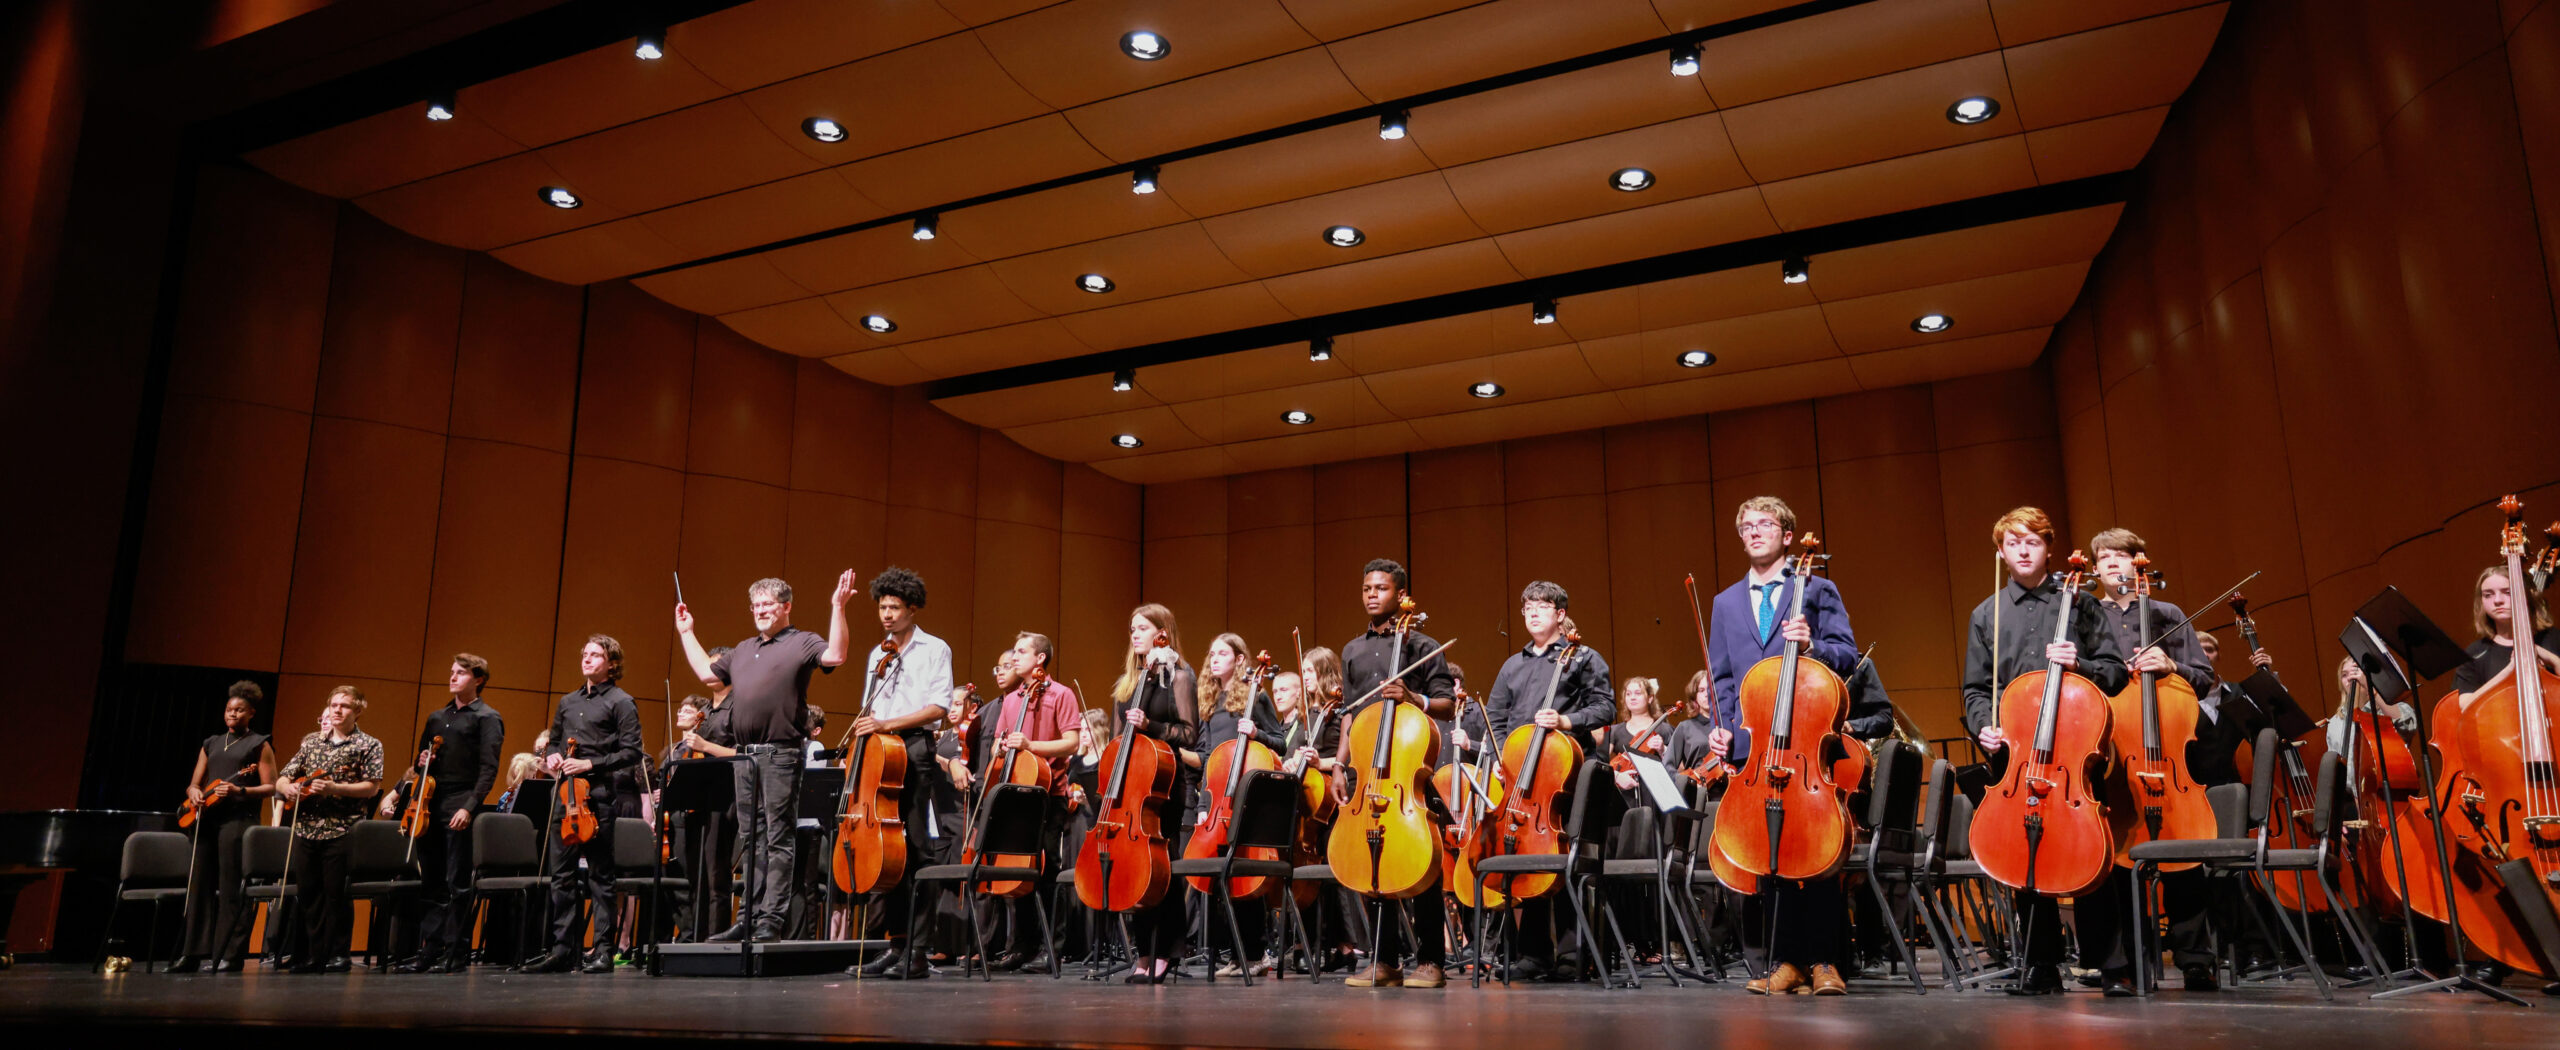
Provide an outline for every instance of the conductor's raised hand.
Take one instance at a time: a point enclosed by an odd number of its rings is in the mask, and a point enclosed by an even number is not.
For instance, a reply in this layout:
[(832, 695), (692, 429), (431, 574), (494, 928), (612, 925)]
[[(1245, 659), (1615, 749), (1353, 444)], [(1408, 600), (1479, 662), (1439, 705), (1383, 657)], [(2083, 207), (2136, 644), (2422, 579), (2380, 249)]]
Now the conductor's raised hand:
[(840, 576), (831, 598), (833, 606), (838, 609), (845, 608), (851, 600), (857, 589), (857, 575), (854, 569), (847, 569)]
[(675, 630), (681, 635), (690, 635), (694, 629), (694, 619), (687, 605), (680, 601), (674, 607), (674, 620)]

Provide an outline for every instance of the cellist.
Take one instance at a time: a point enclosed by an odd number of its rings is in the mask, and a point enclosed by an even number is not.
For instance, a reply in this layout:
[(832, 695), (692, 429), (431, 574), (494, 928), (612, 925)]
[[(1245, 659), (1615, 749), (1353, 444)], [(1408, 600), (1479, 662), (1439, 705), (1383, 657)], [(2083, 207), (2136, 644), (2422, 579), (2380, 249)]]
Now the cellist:
[[(1408, 662), (1439, 647), (1439, 642), (1417, 630), (1404, 633), (1404, 652), (1398, 652), (1394, 621), (1411, 582), (1404, 566), (1389, 558), (1376, 558), (1362, 566), (1360, 592), (1369, 627), (1341, 648), (1346, 699), (1357, 700), (1377, 689), (1378, 695), (1337, 712), (1335, 723), (1344, 729), (1335, 743), (1334, 757), (1339, 766), (1348, 766), (1367, 757), (1348, 754), (1351, 725), (1362, 709), (1388, 701), (1416, 703), (1434, 720), (1453, 718), (1455, 681), (1445, 657), (1433, 654), (1391, 682), (1388, 677)], [(1446, 912), (1436, 891), (1414, 898), (1420, 903), (1409, 908), (1414, 966), (1408, 971), (1401, 968), (1403, 924), (1391, 919), (1373, 933), (1381, 949), (1365, 968), (1344, 981), (1350, 987), (1444, 987)], [(1337, 801), (1347, 801), (1353, 776), (1343, 775), (1332, 778)], [(1432, 817), (1445, 828), (1448, 818), (1445, 806), (1437, 799), (1431, 801)]]
[[(1202, 732), (1196, 748), (1177, 752), (1188, 776), (1201, 779), (1202, 790), (1195, 793), (1184, 817), (1187, 824), (1197, 829), (1208, 816), (1211, 784), (1205, 780), (1207, 759), (1223, 744), (1245, 736), (1271, 750), (1274, 756), (1286, 753), (1289, 745), (1269, 691), (1252, 686), (1252, 652), (1239, 634), (1222, 632), (1209, 647), (1196, 685), (1195, 708), (1202, 720)], [(1251, 902), (1239, 908), (1236, 917), (1246, 947), (1240, 956), (1217, 965), (1216, 976), (1237, 977), (1249, 966), (1257, 977), (1269, 972), (1262, 960), (1267, 909)]]
[[(1197, 673), (1180, 657), (1180, 632), (1170, 609), (1150, 602), (1134, 609), (1128, 622), (1128, 648), (1122, 675), (1114, 682), (1113, 697), (1127, 731), (1158, 740), (1177, 753), (1200, 746)], [(1126, 914), (1133, 963), (1125, 984), (1162, 984), (1173, 961), (1181, 955), (1186, 928), (1183, 893), (1170, 887), (1154, 905), (1136, 908)], [(1156, 813), (1169, 856), (1180, 856), (1190, 828), (1181, 821), (1199, 774), (1176, 762), (1178, 771), (1168, 796)]]
[[(1557, 583), (1538, 579), (1522, 590), (1520, 614), (1530, 641), (1505, 659), (1484, 702), (1491, 729), (1484, 746), (1501, 749), (1513, 731), (1530, 725), (1569, 734), (1587, 756), (1595, 754), (1595, 730), (1605, 730), (1614, 717), (1610, 667), (1597, 651), (1580, 647), (1558, 677), (1555, 658), (1569, 628), (1569, 593)], [(1552, 893), (1519, 902), (1519, 981), (1552, 974), (1579, 979), (1584, 962), (1574, 950), (1558, 951), (1558, 944), (1572, 944), (1579, 917), (1569, 909), (1554, 909)], [(1556, 682), (1552, 706), (1545, 706), (1550, 680)], [(1490, 963), (1491, 953), (1480, 953)]]
[[(972, 767), (993, 776), (1001, 776), (995, 757), (1026, 752), (1038, 758), (1047, 769), (1041, 785), (1051, 794), (1053, 807), (1062, 800), (1067, 784), (1067, 762), (1081, 747), (1082, 723), (1079, 698), (1071, 688), (1047, 675), (1054, 644), (1047, 635), (1027, 631), (1018, 633), (1004, 660), (1013, 677), (1001, 700), (978, 713), (975, 735), (988, 741), (987, 760)], [(998, 910), (1010, 912), (1011, 946), (1001, 949), (990, 965), (995, 970), (1050, 969), (1030, 896), (997, 898)], [(1044, 853), (1055, 857), (1065, 828), (1065, 813), (1055, 811), (1044, 825)], [(1042, 687), (1035, 696), (1030, 689), (1035, 681)]]
[[(616, 803), (611, 773), (639, 762), (644, 752), (635, 700), (617, 684), (623, 673), (624, 653), (619, 641), (605, 634), (591, 635), (580, 651), (581, 687), (559, 698), (541, 768), (556, 778), (586, 778), (588, 806), (601, 818), (594, 835), (575, 847), (559, 841), (556, 819), (548, 852), (552, 924), (550, 953), (527, 969), (531, 972), (561, 973), (580, 968), (591, 974), (611, 973), (618, 921), (613, 890), (615, 821), (608, 818)], [(581, 966), (578, 955), (582, 896), (592, 909), (593, 947)], [(566, 754), (569, 739), (579, 742), (574, 756)]]
[[(1741, 724), (1740, 683), (1760, 660), (1781, 655), (1790, 642), (1846, 679), (1856, 671), (1861, 660), (1849, 619), (1835, 584), (1817, 574), (1793, 581), (1786, 570), (1788, 553), (1795, 543), (1796, 515), (1782, 499), (1761, 495), (1742, 502), (1734, 523), (1749, 564), (1744, 577), (1715, 596), (1710, 614), (1709, 659), (1717, 717), (1707, 739), (1707, 753), (1728, 753), (1733, 743), (1729, 727)], [(1793, 884), (1783, 879), (1763, 879), (1770, 922), (1765, 924), (1747, 908), (1741, 922), (1746, 938), (1767, 928), (1770, 973), (1745, 985), (1754, 994), (1846, 995), (1847, 987), (1838, 967), (1844, 943), (1840, 920), (1847, 907), (1839, 874)], [(1782, 619), (1800, 585), (1804, 589), (1802, 617)]]
[[(1971, 612), (1962, 687), (1966, 725), (1997, 768), (2005, 766), (2008, 741), (1999, 725), (1999, 696), (2010, 680), (2049, 663), (2082, 676), (2103, 693), (2121, 691), (2131, 676), (2094, 596), (2076, 595), (2070, 640), (2055, 640), (2052, 626), (2059, 616), (2060, 583), (2048, 570), (2055, 529), (2050, 517), (2035, 506), (2013, 508), (1994, 523), (1993, 538), (2007, 582)], [(2008, 990), (2017, 995), (2055, 995), (2063, 990), (2059, 967), (2063, 955), (2056, 898), (2039, 893), (2017, 895), (2017, 920), (2027, 932), (2021, 979)], [(2092, 919), (2099, 907), (2076, 910), (2081, 930), (2085, 965), (2114, 957), (2106, 978), (2131, 992), (2125, 946), (2113, 937), (2122, 919), (2114, 912)]]
[[(925, 805), (905, 804), (900, 811), (909, 871), (945, 861), (958, 848), (941, 835), (935, 808), (929, 801), (947, 789), (936, 751), (937, 726), (946, 719), (953, 690), (954, 655), (948, 643), (921, 628), (917, 621), (929, 598), (925, 582), (913, 571), (891, 565), (873, 578), (868, 588), (885, 641), (896, 642), (894, 654), (878, 645), (867, 649), (866, 675), (873, 680), (869, 711), (855, 718), (853, 735), (883, 735), (873, 746), (895, 742), (905, 750), (908, 762), (902, 795), (905, 800), (927, 800)], [(845, 975), (914, 979), (930, 975), (923, 945), (913, 943), (915, 893), (912, 881), (902, 878), (882, 894), (884, 907), (872, 909), (874, 925), (886, 931), (893, 946)], [(850, 590), (849, 581), (839, 586), (836, 623), (841, 626), (845, 599)], [(831, 628), (828, 655), (850, 652), (836, 649), (840, 634)], [(787, 852), (775, 872), (790, 871)], [(800, 678), (805, 699), (806, 672)]]

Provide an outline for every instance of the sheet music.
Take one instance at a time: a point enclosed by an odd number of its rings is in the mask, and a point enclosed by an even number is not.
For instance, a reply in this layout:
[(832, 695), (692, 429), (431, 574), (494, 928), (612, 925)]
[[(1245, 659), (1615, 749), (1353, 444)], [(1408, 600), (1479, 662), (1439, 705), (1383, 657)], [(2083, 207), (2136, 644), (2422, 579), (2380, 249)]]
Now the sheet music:
[(1685, 795), (1664, 764), (1646, 755), (1630, 753), (1630, 757), (1635, 767), (1638, 780), (1650, 796), (1657, 811), (1665, 813), (1689, 809), (1685, 801)]

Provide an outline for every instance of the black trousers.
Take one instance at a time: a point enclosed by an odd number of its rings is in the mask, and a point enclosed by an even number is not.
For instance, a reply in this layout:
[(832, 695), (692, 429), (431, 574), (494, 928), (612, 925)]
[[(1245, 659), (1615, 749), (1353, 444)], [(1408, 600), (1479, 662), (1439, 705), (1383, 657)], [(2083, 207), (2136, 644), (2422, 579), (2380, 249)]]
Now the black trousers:
[[(2131, 882), (2129, 869), (2116, 868), (2094, 889), (2075, 898), (2074, 929), (2080, 965), (2113, 976), (2131, 973), (2130, 933)], [(2063, 954), (2058, 900), (2050, 896), (2020, 893), (2017, 898), (2018, 920), (2026, 933), (2025, 962), (2030, 965), (2060, 964)]]
[(1769, 958), (1776, 963), (1792, 963), (1804, 969), (1817, 965), (1836, 965), (1840, 960), (1843, 932), (1842, 917), (1846, 904), (1841, 876), (1835, 875), (1798, 884), (1772, 879), (1774, 885), (1764, 897), (1764, 905), (1775, 924), (1769, 935)]
[[(1154, 905), (1133, 909), (1125, 914), (1133, 953), (1145, 957), (1180, 959), (1189, 924), (1185, 899), (1190, 896), (1187, 881), (1172, 879), (1161, 899)], [(1174, 799), (1168, 801), (1160, 815), (1160, 824), (1165, 834), (1169, 859), (1180, 857), (1188, 841), (1191, 828), (1181, 820), (1184, 810), (1179, 800), (1183, 787), (1177, 783)]]
[(417, 897), (419, 958), (426, 962), (447, 961), (466, 962), (471, 948), (471, 927), (477, 899), (472, 886), (471, 857), (471, 832), (468, 826), (458, 831), (448, 828), (452, 815), (462, 806), (440, 807), (433, 827), (416, 841), (417, 857), (421, 886)]
[(209, 809), (196, 828), (193, 842), (191, 891), (186, 904), (186, 926), (181, 955), (237, 959), (245, 952), (246, 929), (241, 840), (247, 828), (257, 825), (255, 807), (236, 805)]
[[(935, 757), (933, 734), (927, 730), (912, 730), (901, 734), (901, 743), (907, 748), (909, 763), (902, 792), (900, 813), (907, 853), (906, 869), (909, 874), (929, 865), (947, 862), (959, 853), (959, 845), (941, 834), (939, 823), (943, 816), (941, 804), (925, 805), (925, 800), (941, 799), (951, 795), (948, 779)], [(931, 916), (918, 916), (918, 894), (914, 879), (904, 876), (882, 894), (877, 928), (888, 932), (891, 939), (904, 941), (903, 950), (918, 955), (928, 947), (921, 922)]]
[(594, 946), (599, 950), (610, 950), (616, 938), (619, 917), (612, 905), (613, 897), (615, 821), (604, 815), (612, 812), (610, 799), (590, 796), (590, 807), (600, 815), (594, 836), (574, 847), (557, 838), (556, 825), (550, 855), (551, 946), (576, 951), (584, 948), (576, 933), (581, 921), (580, 897), (591, 905)]
[(319, 963), (347, 954), (352, 903), (348, 896), (353, 842), (350, 833), (324, 839), (298, 838), (291, 868), (293, 884), (297, 887), (296, 911), (301, 938), (296, 949), (297, 963)]
[(804, 751), (797, 742), (749, 753), (750, 762), (740, 767), (737, 794), (739, 802), (741, 867), (755, 897), (746, 907), (752, 926), (782, 930), (789, 915), (793, 887), (796, 820)]

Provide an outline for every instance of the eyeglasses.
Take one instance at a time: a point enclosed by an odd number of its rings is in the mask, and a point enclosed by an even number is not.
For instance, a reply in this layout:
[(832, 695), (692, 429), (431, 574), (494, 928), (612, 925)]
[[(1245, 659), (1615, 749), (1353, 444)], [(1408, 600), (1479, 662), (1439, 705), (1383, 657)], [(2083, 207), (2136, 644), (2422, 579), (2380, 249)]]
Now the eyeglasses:
[(1737, 531), (1742, 534), (1765, 533), (1782, 533), (1784, 530), (1780, 523), (1773, 521), (1753, 521), (1741, 523), (1737, 526)]
[(759, 611), (776, 610), (782, 608), (786, 603), (775, 601), (751, 601), (750, 605), (751, 611)]
[(1556, 607), (1553, 603), (1541, 601), (1530, 601), (1523, 603), (1521, 610), (1524, 614), (1533, 612), (1548, 611), (1553, 611)]

